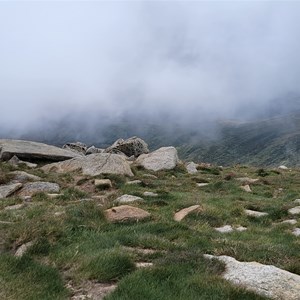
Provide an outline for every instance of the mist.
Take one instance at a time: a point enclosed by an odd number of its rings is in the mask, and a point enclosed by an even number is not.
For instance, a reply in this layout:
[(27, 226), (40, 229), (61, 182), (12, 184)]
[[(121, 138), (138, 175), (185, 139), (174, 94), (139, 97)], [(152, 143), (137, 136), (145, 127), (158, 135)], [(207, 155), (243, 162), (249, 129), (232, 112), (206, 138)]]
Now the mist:
[(200, 123), (212, 128), (215, 121), (236, 118), (243, 120), (267, 114), (274, 103), (288, 111), (289, 99), (299, 104), (300, 52), (300, 3), (271, 1), (237, 2), (216, 1), (210, 2), (165, 2), (155, 1), (151, 2), (53, 1), (49, 2), (25, 1), (0, 2), (0, 137), (30, 136), (32, 132), (47, 133), (62, 126), (69, 126), (78, 135), (84, 136), (88, 131), (91, 139), (97, 129), (98, 139), (105, 127), (125, 120), (141, 128), (147, 124), (183, 124), (187, 126)]

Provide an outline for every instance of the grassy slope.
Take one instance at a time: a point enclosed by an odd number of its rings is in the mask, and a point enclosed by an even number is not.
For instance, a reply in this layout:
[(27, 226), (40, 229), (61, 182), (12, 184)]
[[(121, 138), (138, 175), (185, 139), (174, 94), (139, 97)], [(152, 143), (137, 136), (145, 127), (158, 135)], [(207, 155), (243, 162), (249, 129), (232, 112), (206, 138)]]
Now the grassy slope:
[[(300, 250), (300, 240), (291, 234), (292, 225), (273, 225), (288, 218), (287, 210), (293, 206), (292, 200), (300, 197), (300, 176), (298, 170), (283, 172), (258, 172), (255, 168), (239, 166), (221, 171), (201, 170), (197, 175), (189, 175), (181, 168), (172, 171), (154, 173), (159, 179), (143, 178), (144, 170), (135, 170), (135, 178), (144, 181), (142, 186), (130, 186), (124, 184), (124, 178), (111, 176), (116, 189), (114, 196), (109, 196), (103, 206), (99, 206), (99, 200), (89, 201), (78, 201), (81, 197), (89, 197), (89, 192), (83, 192), (84, 187), (92, 178), (82, 178), (80, 186), (75, 187), (75, 174), (58, 175), (54, 174), (44, 174), (37, 170), (32, 172), (49, 180), (56, 181), (62, 186), (64, 195), (58, 199), (50, 199), (42, 194), (35, 196), (32, 203), (23, 209), (14, 211), (3, 210), (8, 205), (20, 203), (20, 199), (14, 197), (0, 200), (0, 220), (14, 223), (0, 224), (1, 248), (0, 253), (0, 271), (1, 299), (64, 299), (71, 295), (64, 285), (70, 280), (75, 287), (82, 287), (88, 279), (100, 282), (118, 282), (118, 288), (106, 299), (262, 299), (261, 297), (232, 286), (220, 278), (223, 268), (223, 264), (204, 260), (202, 254), (206, 253), (230, 255), (241, 261), (257, 261), (272, 265), (300, 274), (299, 254)], [(158, 198), (144, 197), (145, 201), (135, 205), (151, 212), (151, 219), (144, 222), (120, 224), (110, 224), (105, 221), (103, 209), (112, 205), (110, 201), (117, 196), (126, 193), (141, 196), (144, 191), (153, 191), (159, 194)], [(223, 179), (229, 174), (236, 176), (249, 176), (254, 178), (263, 175), (258, 183), (252, 186), (253, 193), (249, 194), (241, 190), (237, 181)], [(195, 204), (201, 204), (203, 211), (189, 216), (180, 223), (173, 221), (174, 212), (180, 209)], [(248, 231), (223, 234), (216, 232), (213, 228), (227, 224), (246, 226)], [(13, 253), (18, 246), (29, 241), (35, 241), (34, 245), (22, 259), (13, 257)], [(243, 211), (244, 207), (268, 212), (269, 216), (259, 219), (247, 217)], [(153, 267), (137, 270), (134, 263), (139, 261), (155, 263)], [(130, 251), (123, 247), (154, 249), (155, 253), (144, 253), (137, 251)], [(4, 164), (0, 164), (3, 179), (11, 168)], [(209, 186), (198, 188), (195, 183), (209, 181)], [(100, 196), (109, 191), (92, 191)], [(278, 188), (283, 188), (282, 192), (278, 192)]]

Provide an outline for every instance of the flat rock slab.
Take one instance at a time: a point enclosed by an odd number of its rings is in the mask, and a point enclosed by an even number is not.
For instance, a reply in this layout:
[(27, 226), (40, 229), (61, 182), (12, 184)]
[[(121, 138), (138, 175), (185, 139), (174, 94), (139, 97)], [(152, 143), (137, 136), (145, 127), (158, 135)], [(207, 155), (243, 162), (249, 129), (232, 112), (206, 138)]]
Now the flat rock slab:
[(10, 183), (12, 184), (2, 185), (0, 187), (0, 198), (5, 198), (9, 196), (18, 190), (22, 187), (22, 184), (20, 183)]
[(297, 220), (295, 219), (287, 219), (289, 220), (285, 220), (279, 223), (283, 224), (289, 224), (293, 225), (297, 224)]
[(19, 196), (23, 197), (28, 196), (32, 196), (37, 193), (41, 192), (48, 193), (59, 193), (60, 188), (58, 184), (54, 183), (46, 182), (34, 182), (30, 183), (26, 183), (23, 187), (19, 193)]
[(120, 175), (133, 176), (130, 166), (125, 157), (121, 155), (116, 154), (104, 153), (97, 153), (86, 156), (75, 158), (61, 162), (46, 165), (41, 169), (47, 172), (52, 171), (62, 173), (77, 171), (81, 171), (83, 175), (96, 176), (102, 174), (116, 174)]
[(16, 171), (8, 173), (14, 175), (14, 180), (18, 181), (19, 182), (23, 183), (27, 181), (37, 181), (41, 180), (41, 178), (37, 176), (33, 175), (23, 171)]
[(143, 193), (144, 196), (149, 197), (158, 197), (158, 194), (153, 192), (147, 192), (147, 191)]
[(148, 170), (156, 171), (163, 170), (170, 170), (175, 168), (179, 161), (177, 151), (174, 147), (162, 147), (155, 151), (148, 154), (143, 154), (138, 157), (136, 161), (136, 164), (141, 166)]
[(186, 169), (189, 174), (195, 174), (199, 171), (197, 170), (198, 164), (195, 164), (194, 162), (190, 162), (186, 164)]
[(136, 207), (125, 205), (121, 205), (123, 206), (114, 207), (110, 209), (105, 210), (105, 215), (108, 221), (113, 223), (117, 222), (136, 221), (142, 220), (147, 218), (150, 217), (150, 213), (142, 209)]
[(195, 205), (188, 207), (181, 210), (176, 213), (175, 212), (174, 219), (174, 220), (179, 222), (180, 221), (183, 219), (189, 214), (193, 212), (196, 212), (201, 210), (200, 207), (200, 205)]
[(226, 264), (226, 270), (223, 274), (222, 277), (233, 284), (254, 292), (262, 296), (277, 300), (300, 300), (300, 276), (281, 269), (271, 265), (266, 265), (255, 262), (240, 262), (233, 258), (228, 256), (221, 256), (205, 255), (203, 256), (209, 259), (216, 259)]
[(269, 214), (265, 212), (262, 212), (251, 210), (246, 209), (244, 210), (246, 215), (253, 217), (261, 217), (266, 216)]
[(135, 202), (143, 201), (145, 200), (140, 197), (134, 196), (133, 195), (129, 195), (125, 194), (126, 195), (123, 195), (117, 198), (114, 202), (119, 204), (123, 204)]
[(208, 183), (197, 183), (197, 186), (200, 187), (208, 186), (210, 184)]
[(300, 206), (296, 206), (296, 207), (289, 209), (288, 212), (293, 215), (297, 215), (300, 214)]
[(237, 178), (235, 179), (241, 182), (241, 183), (247, 185), (252, 184), (260, 180), (258, 179), (254, 179), (247, 177), (239, 177), (241, 178)]
[(134, 181), (130, 181), (126, 182), (126, 185), (138, 185), (142, 184), (142, 181), (140, 180), (132, 180)]
[(229, 233), (234, 231), (233, 227), (230, 225), (227, 225), (220, 227), (214, 229), (217, 231), (221, 233)]
[(28, 160), (40, 160), (59, 161), (69, 159), (75, 157), (79, 155), (71, 151), (59, 148), (54, 146), (36, 142), (19, 140), (0, 139), (0, 160), (10, 160), (15, 154), (18, 158)]
[(110, 179), (95, 179), (94, 183), (96, 187), (105, 187), (112, 188), (112, 183)]

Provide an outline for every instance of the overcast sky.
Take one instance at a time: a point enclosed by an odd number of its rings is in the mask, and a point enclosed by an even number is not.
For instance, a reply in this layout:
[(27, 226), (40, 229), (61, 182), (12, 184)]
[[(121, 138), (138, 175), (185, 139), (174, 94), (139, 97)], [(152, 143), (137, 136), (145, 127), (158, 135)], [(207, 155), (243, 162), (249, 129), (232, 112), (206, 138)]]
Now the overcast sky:
[(300, 94), (300, 2), (276, 1), (229, 2), (221, 1), (202, 2), (172, 1), (136, 1), (132, 2), (96, 1), (5, 1), (0, 3), (0, 127), (5, 128), (26, 128), (52, 120), (59, 119), (74, 112), (82, 112), (81, 117), (98, 116), (104, 115), (113, 121), (126, 112), (150, 116), (166, 112), (178, 118), (189, 119), (205, 116), (224, 118), (234, 117), (237, 109), (242, 105), (250, 103), (254, 106), (291, 93)]

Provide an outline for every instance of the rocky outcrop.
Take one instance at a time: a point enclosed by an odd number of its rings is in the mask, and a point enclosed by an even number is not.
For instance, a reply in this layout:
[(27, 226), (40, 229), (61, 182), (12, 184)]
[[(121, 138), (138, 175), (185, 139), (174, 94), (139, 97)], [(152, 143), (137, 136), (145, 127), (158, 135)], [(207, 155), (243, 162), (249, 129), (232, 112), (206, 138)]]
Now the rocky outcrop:
[(5, 198), (9, 196), (18, 190), (22, 187), (22, 184), (20, 183), (10, 183), (12, 184), (2, 185), (0, 187), (0, 198)]
[(86, 151), (86, 155), (88, 155), (98, 153), (102, 153), (106, 150), (104, 149), (94, 147), (96, 146), (93, 146), (89, 147)]
[(66, 149), (72, 151), (76, 153), (82, 154), (85, 155), (87, 150), (87, 146), (84, 144), (80, 142), (75, 142), (71, 143), (68, 143), (62, 146), (64, 147), (61, 148)]
[(28, 161), (41, 160), (56, 161), (60, 161), (68, 159), (75, 157), (80, 155), (71, 151), (53, 146), (41, 143), (29, 141), (18, 140), (0, 139), (0, 160), (10, 160), (15, 154), (19, 159), (30, 160)]
[(300, 276), (281, 269), (271, 265), (266, 265), (256, 262), (240, 262), (233, 258), (228, 256), (223, 256), (203, 255), (209, 259), (216, 259), (226, 264), (226, 269), (222, 276), (225, 279), (233, 284), (254, 292), (262, 296), (277, 300), (289, 299), (290, 300), (300, 300)]
[(148, 170), (156, 171), (163, 170), (167, 170), (174, 169), (178, 163), (179, 161), (177, 153), (177, 150), (173, 147), (163, 147), (161, 148), (148, 154), (143, 154), (137, 158), (136, 163), (138, 165), (143, 167)]
[(102, 153), (97, 154), (93, 154), (86, 156), (82, 157), (78, 157), (68, 160), (61, 162), (46, 165), (41, 169), (47, 172), (54, 171), (60, 173), (70, 172), (77, 171), (81, 171), (83, 175), (96, 176), (102, 174), (116, 174), (129, 176), (133, 176), (130, 166), (125, 158), (125, 157), (116, 154)]
[(120, 206), (105, 210), (105, 214), (106, 218), (108, 221), (113, 223), (117, 222), (136, 221), (142, 220), (146, 218), (150, 217), (150, 213), (142, 209), (135, 207), (126, 205), (122, 205)]
[(30, 183), (26, 183), (20, 191), (19, 194), (19, 196), (23, 197), (28, 196), (32, 196), (37, 193), (41, 192), (48, 193), (58, 193), (60, 189), (59, 185), (55, 183), (45, 182), (34, 182)]
[(137, 157), (141, 155), (142, 154), (149, 153), (149, 151), (147, 143), (141, 139), (137, 137), (132, 137), (126, 140), (120, 139), (119, 139), (111, 146), (105, 150), (105, 152), (112, 153), (116, 153), (121, 152), (125, 154), (126, 156), (130, 157), (132, 156)]

